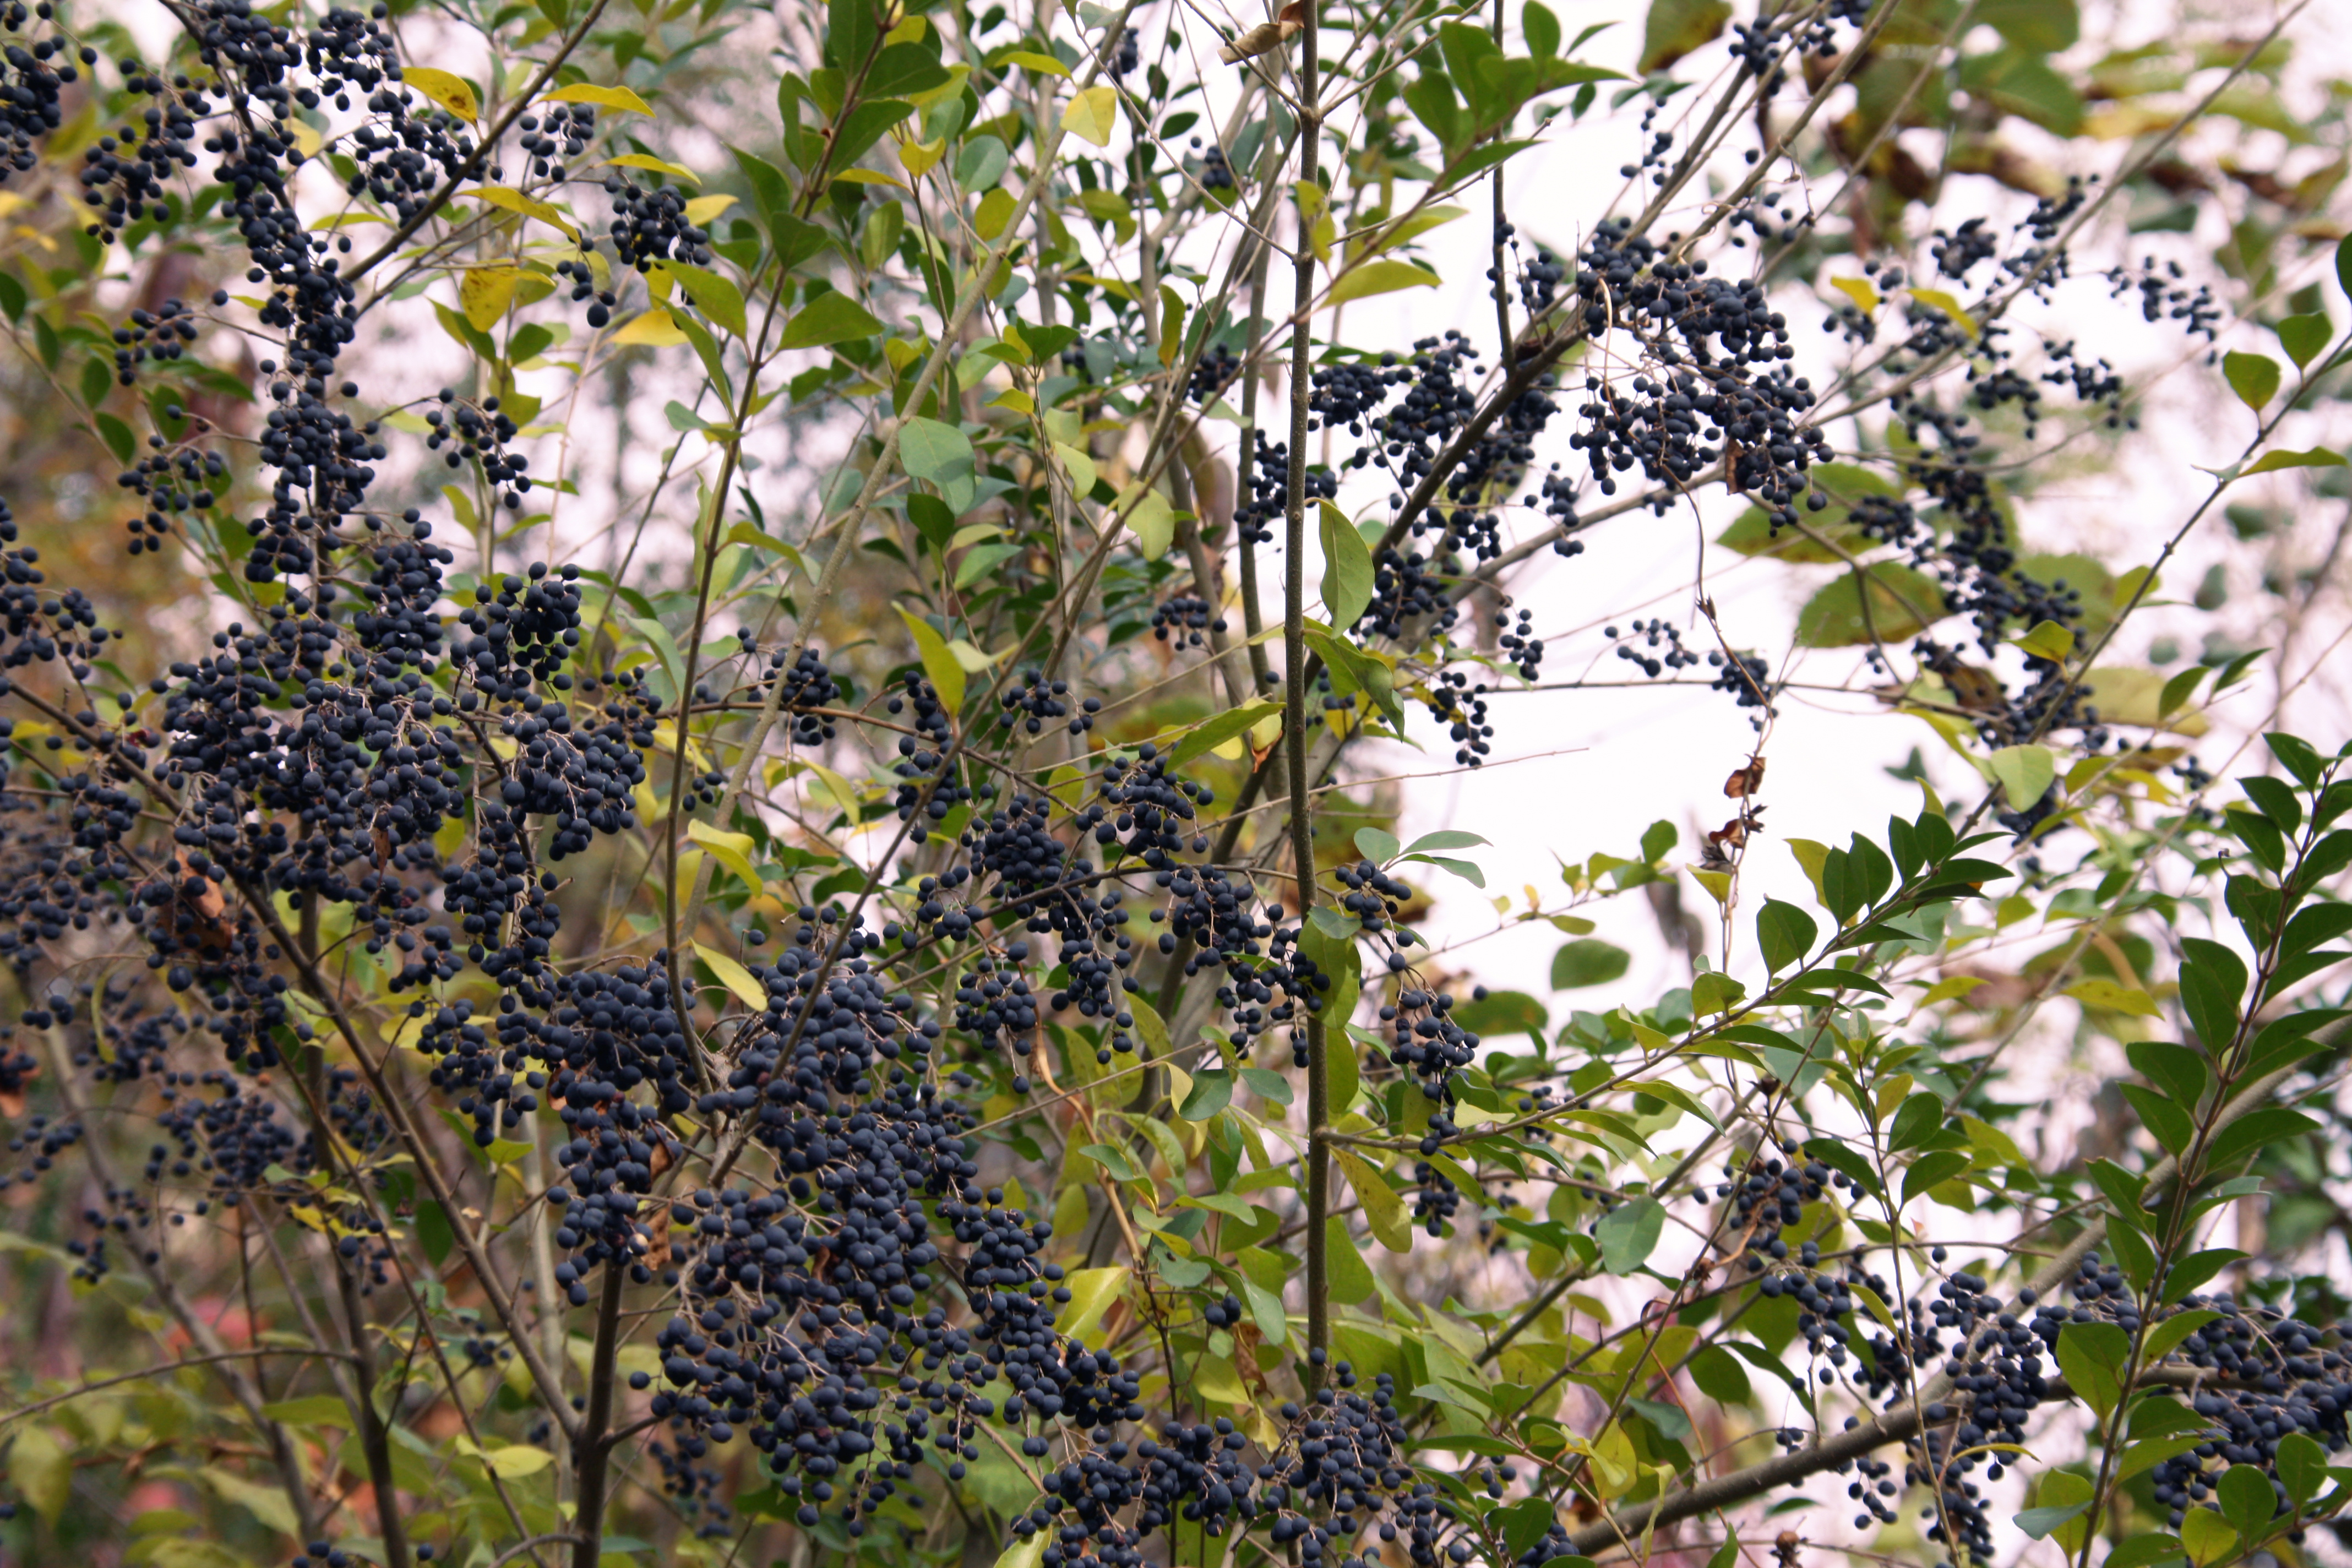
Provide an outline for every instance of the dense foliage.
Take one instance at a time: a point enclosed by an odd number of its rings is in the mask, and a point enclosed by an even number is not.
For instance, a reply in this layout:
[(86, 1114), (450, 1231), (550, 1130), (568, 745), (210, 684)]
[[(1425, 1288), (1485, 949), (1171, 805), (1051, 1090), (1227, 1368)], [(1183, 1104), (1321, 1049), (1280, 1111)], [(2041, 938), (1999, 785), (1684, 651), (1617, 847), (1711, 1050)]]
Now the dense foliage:
[[(136, 17), (0, 0), (14, 514), (0, 505), (0, 939), (16, 1022), (0, 1031), (13, 1279), (4, 1555), (153, 1565), (705, 1562), (1543, 1568), (1664, 1554), (1979, 1563), (2021, 1552), (2125, 1568), (2300, 1557), (2352, 1497), (2352, 1316), (2337, 1142), (2352, 756), (2272, 721), (2308, 669), (2222, 644), (2168, 677), (2117, 643), (2200, 524), (2263, 537), (2262, 502), (2344, 496), (2320, 411), (2343, 387), (2352, 253), (2321, 216), (2346, 168), (2232, 177), (2267, 208), (2231, 215), (2180, 142), (2216, 117), (2340, 153), (2343, 124), (2289, 114), (2286, 30), (2089, 55), (2071, 3), (1654, 0), (1627, 72), (1541, 5), (1302, 6), (1223, 26), (1178, 8), (672, 5), (338, 9), (174, 0)], [(1748, 894), (1789, 659), (1727, 627), (1700, 571), (1673, 615), (1622, 613), (1601, 639), (1629, 681), (1703, 687), (1744, 737), (1699, 844), (1667, 821), (1496, 910), (1561, 931), (1553, 991), (1613, 984), (1630, 971), (1589, 911), (1631, 892), (1686, 935), (1691, 983), (1559, 1020), (1530, 990), (1480, 984), (1427, 935), (1434, 899), (1536, 879), (1461, 826), (1406, 838), (1372, 757), (1481, 768), (1561, 642), (1512, 591), (1618, 527), (1675, 562), (1727, 497), (1717, 551), (1817, 578), (1787, 646), (1856, 651), (1855, 688), (1936, 728), (1972, 789), (1892, 817), (1795, 850), (1816, 905)], [(2027, 547), (2019, 503), (2073, 448), (2127, 452), (2142, 392), (2070, 317), (2125, 299), (2247, 433), (2238, 458), (2134, 534), (2130, 569)], [(1524, 172), (1565, 138), (1630, 143), (1614, 204), (1562, 216)], [(2111, 1082), (2100, 1135), (2064, 1149), (2021, 1058), (2077, 1051)], [(1454, 226), (1489, 236), (1475, 329), (1412, 333)], [(2210, 772), (2186, 747), (2269, 670), (2278, 697)], [(2203, 226), (2228, 239), (2194, 268), (2139, 239)], [(2273, 591), (2299, 634), (2336, 556)]]

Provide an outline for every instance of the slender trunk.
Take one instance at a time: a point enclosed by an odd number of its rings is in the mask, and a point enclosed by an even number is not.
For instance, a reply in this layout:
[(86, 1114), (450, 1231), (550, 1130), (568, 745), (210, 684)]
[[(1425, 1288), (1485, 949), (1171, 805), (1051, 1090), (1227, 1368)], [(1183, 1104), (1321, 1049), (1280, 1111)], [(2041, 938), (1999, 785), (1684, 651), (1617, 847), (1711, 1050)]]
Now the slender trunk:
[[(1302, 930), (1315, 901), (1315, 867), (1307, 752), (1307, 657), (1304, 636), (1306, 517), (1307, 507), (1306, 462), (1311, 361), (1310, 304), (1315, 293), (1315, 258), (1305, 214), (1301, 208), (1294, 265), (1294, 320), (1289, 378), (1290, 426), (1286, 481), (1284, 599), (1286, 677), (1285, 748), (1290, 795), (1289, 827)], [(1307, 1341), (1310, 1364), (1327, 1356), (1329, 1334), (1328, 1239), (1329, 1149), (1326, 1029), (1308, 994), (1297, 998), (1307, 1045)], [(1319, 122), (1316, 19), (1311, 3), (1300, 37), (1298, 73), (1300, 87), (1299, 180), (1310, 184), (1318, 178)], [(1320, 1385), (1324, 1373), (1313, 1365), (1306, 1375), (1310, 1394)]]
[(597, 1568), (608, 1497), (611, 1426), (622, 1295), (627, 1258), (618, 1254), (606, 1262), (587, 1387), (585, 1421), (574, 1447), (575, 1463), (574, 1568)]

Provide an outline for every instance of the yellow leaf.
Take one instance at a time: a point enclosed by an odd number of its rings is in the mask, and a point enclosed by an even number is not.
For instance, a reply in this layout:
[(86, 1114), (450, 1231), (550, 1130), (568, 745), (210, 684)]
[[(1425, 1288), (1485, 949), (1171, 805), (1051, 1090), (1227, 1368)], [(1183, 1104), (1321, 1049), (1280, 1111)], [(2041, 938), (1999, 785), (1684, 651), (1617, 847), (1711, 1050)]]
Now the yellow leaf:
[(1946, 290), (1914, 289), (1909, 290), (1911, 298), (1947, 315), (1971, 339), (1978, 335), (1977, 324), (1957, 299)]
[(478, 102), (472, 88), (462, 79), (449, 72), (429, 68), (411, 66), (404, 68), (402, 80), (438, 106), (471, 123), (478, 119)]
[(1117, 94), (1113, 88), (1105, 85), (1089, 88), (1076, 95), (1062, 117), (1061, 124), (1064, 129), (1099, 147), (1108, 147), (1116, 127), (1118, 112)]
[(687, 334), (677, 327), (667, 310), (659, 307), (654, 307), (638, 315), (612, 334), (609, 341), (615, 345), (631, 346), (670, 346), (688, 342)]
[(323, 146), (323, 137), (316, 129), (299, 120), (290, 123), (289, 132), (295, 145), (306, 158), (316, 156)]
[(452, 1440), (453, 1447), (460, 1453), (478, 1459), (500, 1479), (515, 1479), (533, 1474), (552, 1463), (552, 1456), (546, 1449), (528, 1445), (515, 1445), (487, 1450), (466, 1436), (460, 1436)]
[(501, 209), (538, 219), (558, 228), (569, 237), (578, 238), (578, 230), (554, 205), (529, 196), (520, 192), (505, 187), (485, 186), (463, 191), (459, 195)]
[(1034, 400), (1028, 393), (1008, 387), (988, 401), (983, 406), (1000, 408), (1023, 416), (1034, 414), (1035, 410)]
[(717, 194), (696, 198), (688, 202), (683, 208), (684, 215), (689, 222), (698, 226), (706, 226), (713, 219), (736, 203), (737, 198), (731, 195)]
[(479, 331), (488, 331), (506, 312), (512, 300), (520, 278), (520, 269), (509, 267), (468, 268), (460, 283), (460, 305), (466, 319)]
[[(996, 63), (1000, 68), (1015, 64), (1035, 72), (1064, 78), (1069, 77), (1071, 73), (1057, 58), (1039, 52), (1027, 50), (1013, 50), (1006, 53)], [(1113, 89), (1106, 87), (1096, 90), (1110, 93)]]
[(641, 169), (662, 173), (670, 176), (699, 184), (701, 180), (693, 172), (681, 165), (646, 154), (632, 153), (617, 155), (606, 161), (609, 165)]
[(764, 987), (735, 959), (699, 942), (694, 942), (694, 949), (727, 989), (753, 1012), (764, 1010), (767, 1001)]
[(1876, 311), (1880, 303), (1880, 298), (1872, 283), (1864, 279), (1834, 278), (1830, 279), (1831, 285), (1847, 296), (1858, 309), (1866, 314)]
[(642, 98), (625, 87), (606, 87), (580, 83), (565, 87), (545, 95), (541, 101), (551, 101), (589, 104), (601, 108), (651, 116), (653, 111)]
[(927, 142), (902, 142), (898, 149), (898, 159), (910, 176), (919, 178), (939, 163), (944, 153), (945, 137)]
[(707, 847), (714, 858), (742, 879), (757, 895), (766, 889), (749, 857), (755, 846), (751, 836), (720, 829), (698, 818), (688, 823), (688, 837)]
[(1372, 261), (1348, 270), (1330, 289), (1325, 303), (1332, 307), (1352, 300), (1413, 287), (1436, 287), (1443, 279), (1433, 271), (1412, 263), (1393, 258)]
[(885, 185), (902, 190), (908, 189), (903, 182), (882, 172), (860, 168), (852, 168), (842, 171), (833, 178), (835, 184), (844, 183), (861, 185)]

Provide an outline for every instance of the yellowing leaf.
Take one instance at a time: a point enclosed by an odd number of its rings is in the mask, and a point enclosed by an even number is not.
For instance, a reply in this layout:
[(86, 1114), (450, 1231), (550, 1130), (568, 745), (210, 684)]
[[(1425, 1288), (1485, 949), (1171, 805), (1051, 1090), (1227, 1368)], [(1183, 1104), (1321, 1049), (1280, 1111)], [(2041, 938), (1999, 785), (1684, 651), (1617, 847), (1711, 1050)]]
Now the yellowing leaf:
[(988, 192), (982, 199), (974, 216), (974, 228), (983, 241), (993, 241), (1003, 233), (1010, 222), (1016, 202), (1010, 191), (998, 187)]
[(500, 1479), (511, 1479), (533, 1474), (552, 1463), (552, 1456), (546, 1449), (528, 1445), (514, 1445), (487, 1450), (461, 1435), (452, 1440), (453, 1447), (459, 1452), (478, 1460)]
[(1325, 302), (1332, 307), (1353, 300), (1414, 287), (1435, 287), (1443, 281), (1439, 275), (1416, 264), (1392, 258), (1371, 261), (1347, 271), (1330, 290)]
[(699, 176), (682, 165), (646, 154), (631, 153), (618, 155), (606, 160), (607, 165), (643, 169), (664, 174), (672, 177), (699, 184)]
[(2144, 990), (2122, 985), (2113, 980), (2093, 977), (2064, 987), (2064, 994), (2080, 1001), (2091, 1009), (2149, 1017), (2161, 1017), (2161, 1012), (2152, 998)]
[(1997, 750), (1986, 760), (2015, 811), (2026, 811), (2041, 800), (2056, 778), (2055, 754), (2048, 748), (2037, 745), (2016, 745)]
[(834, 176), (834, 184), (845, 183), (860, 185), (884, 185), (901, 190), (908, 188), (903, 182), (882, 172), (862, 168), (849, 168), (842, 171)]
[(1070, 1304), (1056, 1310), (1056, 1331), (1066, 1336), (1082, 1340), (1099, 1326), (1112, 1305), (1119, 1299), (1129, 1277), (1129, 1269), (1123, 1265), (1073, 1271), (1063, 1281), (1073, 1296)]
[(478, 101), (472, 88), (462, 79), (449, 72), (429, 68), (409, 66), (403, 68), (402, 79), (404, 85), (414, 89), (436, 105), (469, 122), (478, 120)]
[(1412, 1246), (1412, 1229), (1401, 1199), (1379, 1172), (1362, 1159), (1343, 1150), (1333, 1150), (1334, 1156), (1351, 1186), (1356, 1191), (1368, 1223), (1375, 1237), (1392, 1252), (1410, 1252)]
[(767, 1006), (765, 990), (745, 967), (730, 956), (699, 942), (694, 942), (692, 946), (721, 984), (749, 1008), (755, 1012), (763, 1010)]
[(1880, 298), (1872, 283), (1865, 279), (1830, 279), (1831, 285), (1847, 296), (1858, 309), (1866, 314), (1876, 311), (1880, 303)]
[(1061, 122), (1064, 129), (1099, 147), (1108, 147), (1117, 124), (1118, 108), (1116, 90), (1109, 85), (1089, 88), (1076, 95), (1065, 111)]
[(458, 193), (488, 205), (538, 219), (558, 228), (570, 237), (578, 238), (577, 228), (553, 205), (507, 187), (483, 186)]
[(2242, 477), (2306, 467), (2344, 467), (2347, 460), (2337, 453), (2325, 449), (2315, 448), (2305, 450), (2273, 449), (2240, 471)]
[(509, 310), (520, 279), (520, 269), (510, 267), (468, 268), (460, 282), (460, 307), (467, 320), (478, 331), (488, 331)]
[(704, 226), (736, 204), (737, 199), (734, 195), (721, 193), (695, 198), (686, 203), (683, 211), (686, 219), (698, 226)]
[(53, 1527), (71, 1494), (71, 1458), (47, 1429), (34, 1425), (16, 1432), (8, 1456), (8, 1474), (12, 1489), (34, 1508), (45, 1521)]
[(655, 306), (640, 314), (611, 334), (609, 341), (617, 346), (669, 346), (688, 342), (688, 335), (678, 328), (667, 310)]
[(1167, 498), (1158, 490), (1143, 488), (1139, 482), (1123, 490), (1120, 502), (1129, 527), (1132, 529), (1146, 557), (1154, 560), (1165, 555), (1172, 545), (1174, 528), (1173, 509)]
[(1079, 447), (1056, 441), (1052, 443), (1054, 454), (1069, 474), (1073, 493), (1083, 499), (1092, 491), (1097, 477), (1097, 467), (1090, 456)]
[(607, 87), (581, 83), (565, 87), (545, 95), (541, 101), (584, 103), (605, 109), (650, 116), (654, 112), (642, 98), (625, 87)]
[(966, 687), (966, 672), (949, 647), (947, 640), (925, 620), (902, 607), (898, 610), (917, 647), (920, 662), (950, 715), (961, 710)]

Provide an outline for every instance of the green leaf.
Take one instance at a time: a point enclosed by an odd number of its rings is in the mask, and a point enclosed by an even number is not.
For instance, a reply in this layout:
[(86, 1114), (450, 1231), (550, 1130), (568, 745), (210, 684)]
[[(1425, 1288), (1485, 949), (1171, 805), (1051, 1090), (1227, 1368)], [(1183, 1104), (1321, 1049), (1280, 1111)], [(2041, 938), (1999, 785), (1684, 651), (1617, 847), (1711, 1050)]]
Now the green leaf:
[(2309, 1503), (2327, 1480), (2326, 1451), (2315, 1440), (2299, 1431), (2286, 1434), (2278, 1440), (2275, 1454), (2275, 1468), (2291, 1499), (2299, 1506)]
[(8, 1471), (11, 1487), (53, 1530), (71, 1494), (71, 1458), (45, 1426), (28, 1426), (18, 1428), (8, 1456)]
[(1354, 300), (1415, 287), (1437, 287), (1443, 280), (1436, 273), (1416, 264), (1395, 258), (1374, 259), (1349, 269), (1331, 289), (1324, 303), (1332, 307)]
[(2243, 1541), (2252, 1543), (2263, 1536), (2275, 1512), (2275, 1497), (2270, 1478), (2259, 1466), (2248, 1463), (2233, 1464), (2221, 1478), (2216, 1491), (2221, 1511)]
[(1700, 1347), (1691, 1357), (1688, 1369), (1693, 1381), (1701, 1392), (1718, 1404), (1746, 1403), (1752, 1395), (1752, 1386), (1739, 1361), (1717, 1345), (1708, 1344)]
[(2185, 1561), (2181, 1543), (2176, 1537), (2161, 1532), (2152, 1532), (2133, 1537), (2116, 1548), (2105, 1560), (2104, 1568), (2153, 1568), (2159, 1563)]
[(1759, 911), (1757, 921), (1759, 947), (1770, 973), (1800, 962), (1816, 940), (1817, 925), (1804, 910), (1784, 902), (1768, 899)]
[[(1946, 615), (1942, 589), (1932, 579), (1907, 566), (1887, 563), (1850, 571), (1815, 595), (1800, 611), (1796, 641), (1806, 647), (1829, 647), (1903, 641)], [(1867, 616), (1860, 580), (1868, 579)]]
[(1996, 780), (2000, 784), (2013, 811), (2027, 811), (2039, 802), (2056, 779), (2056, 755), (2050, 748), (2038, 745), (2020, 745), (2002, 748), (1992, 752), (1987, 760)]
[(2252, 409), (2259, 411), (2277, 394), (2282, 373), (2276, 362), (2263, 355), (2231, 351), (2224, 355), (2223, 367), (2226, 381), (2240, 400)]
[(1438, 850), (1490, 846), (1490, 841), (1477, 834), (1465, 830), (1453, 829), (1434, 831), (1422, 836), (1404, 847), (1407, 854), (1421, 854)]
[(1662, 1235), (1665, 1210), (1654, 1198), (1644, 1196), (1629, 1199), (1602, 1216), (1592, 1232), (1601, 1247), (1603, 1270), (1612, 1275), (1630, 1274), (1645, 1263)]
[(2352, 300), (2352, 235), (2348, 235), (2338, 242), (2335, 254), (2336, 271), (2340, 289), (2348, 300)]
[(2014, 1521), (2024, 1533), (2035, 1540), (2044, 1539), (2061, 1526), (2084, 1515), (2088, 1510), (2088, 1501), (2069, 1504), (2037, 1507), (2025, 1510), (2014, 1516)]
[(2208, 1169), (2218, 1172), (2228, 1169), (2260, 1148), (2297, 1137), (2315, 1130), (2320, 1123), (2304, 1113), (2277, 1106), (2256, 1110), (2236, 1121), (2213, 1138), (2207, 1152)]
[(1538, 0), (1528, 0), (1522, 9), (1522, 33), (1532, 53), (1538, 57), (1549, 58), (1558, 56), (1560, 33), (1559, 24), (1554, 13)]
[(446, 1212), (437, 1200), (419, 1199), (415, 1215), (415, 1232), (419, 1243), (429, 1261), (436, 1268), (443, 1264), (455, 1246), (455, 1232)]
[(1457, 858), (1409, 854), (1402, 858), (1404, 861), (1426, 863), (1438, 867), (1482, 889), (1486, 887), (1483, 869), (1475, 863)]
[(2121, 1394), (2120, 1372), (2129, 1353), (2129, 1338), (2121, 1328), (2108, 1322), (2070, 1324), (2063, 1329), (2054, 1353), (2061, 1371), (2076, 1394), (2084, 1399), (2103, 1420), (2112, 1411)]
[(961, 711), (966, 690), (966, 673), (947, 645), (947, 640), (925, 620), (900, 606), (898, 613), (916, 643), (922, 666), (950, 714)]
[(2278, 323), (2277, 331), (2281, 343), (2298, 368), (2305, 368), (2326, 344), (2333, 332), (2328, 318), (2323, 313), (2311, 313), (2290, 317)]
[(970, 479), (974, 453), (969, 439), (959, 427), (919, 416), (908, 417), (901, 426), (898, 455), (908, 474), (939, 486), (944, 490), (952, 481)]
[(709, 320), (740, 339), (749, 334), (744, 299), (734, 282), (704, 268), (673, 260), (661, 264)]
[[(837, 290), (822, 294), (792, 317), (779, 339), (778, 348), (786, 350), (816, 347), (873, 336), (883, 330), (881, 322), (855, 300)], [(906, 438), (902, 433), (902, 451)]]
[(349, 1406), (341, 1397), (320, 1394), (279, 1401), (263, 1405), (260, 1412), (265, 1417), (287, 1426), (328, 1426), (349, 1430), (354, 1423)]
[(1541, 1046), (1549, 1022), (1548, 1011), (1533, 997), (1518, 991), (1498, 990), (1463, 1003), (1453, 1011), (1451, 1016), (1460, 1028), (1483, 1036), (1516, 1032), (1526, 1032)]
[(2074, 0), (1979, 0), (1972, 20), (1995, 28), (2007, 42), (2028, 53), (2047, 55), (2072, 47), (2080, 38), (2080, 25)]
[(1168, 769), (1171, 772), (1252, 729), (1265, 719), (1282, 713), (1281, 704), (1269, 701), (1256, 701), (1222, 712), (1185, 731), (1166, 752)]
[(1638, 70), (1644, 77), (1663, 70), (1718, 36), (1733, 13), (1727, 0), (1653, 0), (1645, 20), (1643, 42)]
[(1357, 1303), (1374, 1297), (1378, 1289), (1378, 1282), (1361, 1254), (1360, 1245), (1349, 1235), (1345, 1221), (1337, 1215), (1327, 1216), (1327, 1270), (1332, 1300), (1345, 1303)]
[(1178, 1112), (1182, 1119), (1192, 1121), (1204, 1121), (1218, 1114), (1230, 1103), (1234, 1084), (1233, 1075), (1222, 1069), (1212, 1069), (1193, 1075), (1192, 1087)]
[(2200, 1568), (2205, 1568), (2231, 1555), (2239, 1545), (2238, 1532), (2213, 1509), (2200, 1507), (2187, 1511), (2180, 1531), (2180, 1541), (2190, 1559)]
[(1907, 1204), (1966, 1170), (1969, 1163), (1969, 1155), (1958, 1150), (1937, 1150), (1921, 1156), (1906, 1173), (1903, 1186), (1903, 1203)]
[(1360, 852), (1378, 864), (1383, 865), (1395, 858), (1400, 851), (1400, 842), (1393, 835), (1378, 828), (1367, 826), (1357, 830), (1351, 840)]
[(1318, 533), (1325, 563), (1321, 592), (1334, 632), (1345, 632), (1362, 616), (1373, 595), (1375, 584), (1374, 563), (1368, 545), (1344, 513), (1328, 500), (1318, 506)]
[(1550, 987), (1557, 991), (1580, 988), (1610, 983), (1622, 977), (1630, 970), (1630, 952), (1596, 938), (1584, 938), (1567, 942), (1555, 953), (1550, 971)]
[(2326, 449), (2315, 448), (2303, 450), (2274, 449), (2266, 453), (2240, 471), (2240, 478), (2300, 468), (2327, 468), (2347, 466), (2346, 457)]

